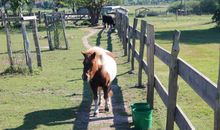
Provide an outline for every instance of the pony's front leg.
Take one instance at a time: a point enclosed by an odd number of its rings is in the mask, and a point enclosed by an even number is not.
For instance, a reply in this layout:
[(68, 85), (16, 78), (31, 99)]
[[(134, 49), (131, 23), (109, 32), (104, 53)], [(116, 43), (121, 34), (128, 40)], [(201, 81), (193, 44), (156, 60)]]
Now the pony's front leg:
[(109, 111), (109, 103), (108, 92), (108, 88), (107, 87), (103, 89), (104, 93), (105, 105), (105, 111)]
[(94, 115), (97, 115), (99, 112), (98, 102), (97, 98), (98, 100), (97, 91), (98, 87), (92, 87), (94, 100), (95, 109), (94, 110)]
[(101, 89), (103, 88), (99, 87), (98, 90), (98, 96), (99, 94), (98, 99), (98, 104), (100, 107), (101, 103)]

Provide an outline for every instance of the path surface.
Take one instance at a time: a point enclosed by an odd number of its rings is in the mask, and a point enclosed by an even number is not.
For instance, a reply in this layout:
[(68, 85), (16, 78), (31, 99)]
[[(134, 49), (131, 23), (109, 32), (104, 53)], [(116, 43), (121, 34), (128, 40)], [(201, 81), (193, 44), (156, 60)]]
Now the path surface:
[[(127, 115), (128, 107), (128, 106), (124, 104), (123, 97), (121, 90), (117, 83), (117, 77), (112, 84), (112, 89), (114, 94), (110, 100), (110, 111), (105, 113), (104, 108), (104, 100), (102, 95), (102, 102), (100, 106), (100, 113), (95, 117), (93, 116), (94, 108), (93, 102), (91, 99), (92, 96), (87, 83), (84, 83), (84, 92), (82, 101), (80, 106), (80, 110), (78, 111), (73, 130), (83, 130), (87, 129), (92, 130), (110, 130), (114, 129), (119, 130), (125, 130), (130, 129), (131, 119), (131, 117)], [(88, 48), (93, 47), (89, 44), (88, 39), (95, 34), (102, 29), (92, 28), (91, 28), (87, 31), (90, 32), (82, 38), (83, 44), (86, 48)]]

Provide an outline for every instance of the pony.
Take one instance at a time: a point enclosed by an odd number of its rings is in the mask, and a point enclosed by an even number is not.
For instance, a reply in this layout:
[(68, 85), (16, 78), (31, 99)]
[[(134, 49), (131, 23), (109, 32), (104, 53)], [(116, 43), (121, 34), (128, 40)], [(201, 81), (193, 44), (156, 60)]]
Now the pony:
[[(109, 28), (114, 28), (115, 26), (115, 21), (113, 17), (114, 16), (108, 15), (102, 15), (102, 21), (105, 29), (108, 25), (109, 26), (111, 27)], [(106, 25), (107, 23), (107, 26)]]
[[(113, 53), (112, 53), (109, 51), (99, 47), (93, 47), (85, 51), (80, 52), (82, 53), (84, 57), (83, 64), (84, 65), (82, 77), (83, 80), (89, 82), (91, 89), (93, 93), (94, 103), (95, 104), (94, 115), (97, 115), (99, 112), (99, 106), (101, 103), (101, 89), (99, 88), (102, 88), (104, 94), (105, 106), (105, 111), (109, 111), (109, 95), (110, 97), (114, 94), (113, 93), (111, 89), (111, 84), (114, 79), (115, 79), (117, 71), (116, 61), (115, 61)], [(99, 92), (99, 100), (98, 97), (97, 92), (98, 94)]]

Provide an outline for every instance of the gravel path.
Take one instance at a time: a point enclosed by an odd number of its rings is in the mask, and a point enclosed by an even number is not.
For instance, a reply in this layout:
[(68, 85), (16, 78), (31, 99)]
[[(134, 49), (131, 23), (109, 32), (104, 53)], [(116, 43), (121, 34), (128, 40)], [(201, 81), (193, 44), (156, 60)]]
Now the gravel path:
[[(74, 123), (74, 130), (87, 130), (85, 129), (92, 130), (110, 130), (114, 129), (119, 130), (125, 130), (130, 129), (130, 127), (131, 117), (127, 115), (126, 111), (129, 111), (128, 106), (124, 104), (123, 97), (121, 90), (117, 83), (117, 77), (113, 83), (112, 88), (114, 94), (110, 100), (110, 111), (105, 113), (104, 108), (104, 100), (102, 95), (102, 101), (100, 107), (100, 112), (97, 116), (93, 116), (94, 108), (93, 102), (91, 99), (92, 95), (90, 90), (87, 84), (85, 82), (84, 84), (83, 99), (81, 103), (79, 111), (77, 113), (76, 119)], [(89, 28), (88, 31), (89, 33), (82, 38), (83, 44), (86, 48), (88, 48), (93, 47), (89, 44), (88, 40), (91, 36), (95, 35), (101, 29), (93, 28)]]

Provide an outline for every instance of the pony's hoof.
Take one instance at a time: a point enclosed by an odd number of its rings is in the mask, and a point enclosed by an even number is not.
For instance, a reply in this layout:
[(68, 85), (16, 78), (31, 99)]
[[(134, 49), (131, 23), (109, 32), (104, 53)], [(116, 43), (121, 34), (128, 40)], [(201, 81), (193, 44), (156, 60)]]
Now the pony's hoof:
[(109, 108), (105, 108), (105, 111), (109, 112)]
[(94, 112), (94, 116), (97, 116), (98, 113)]

